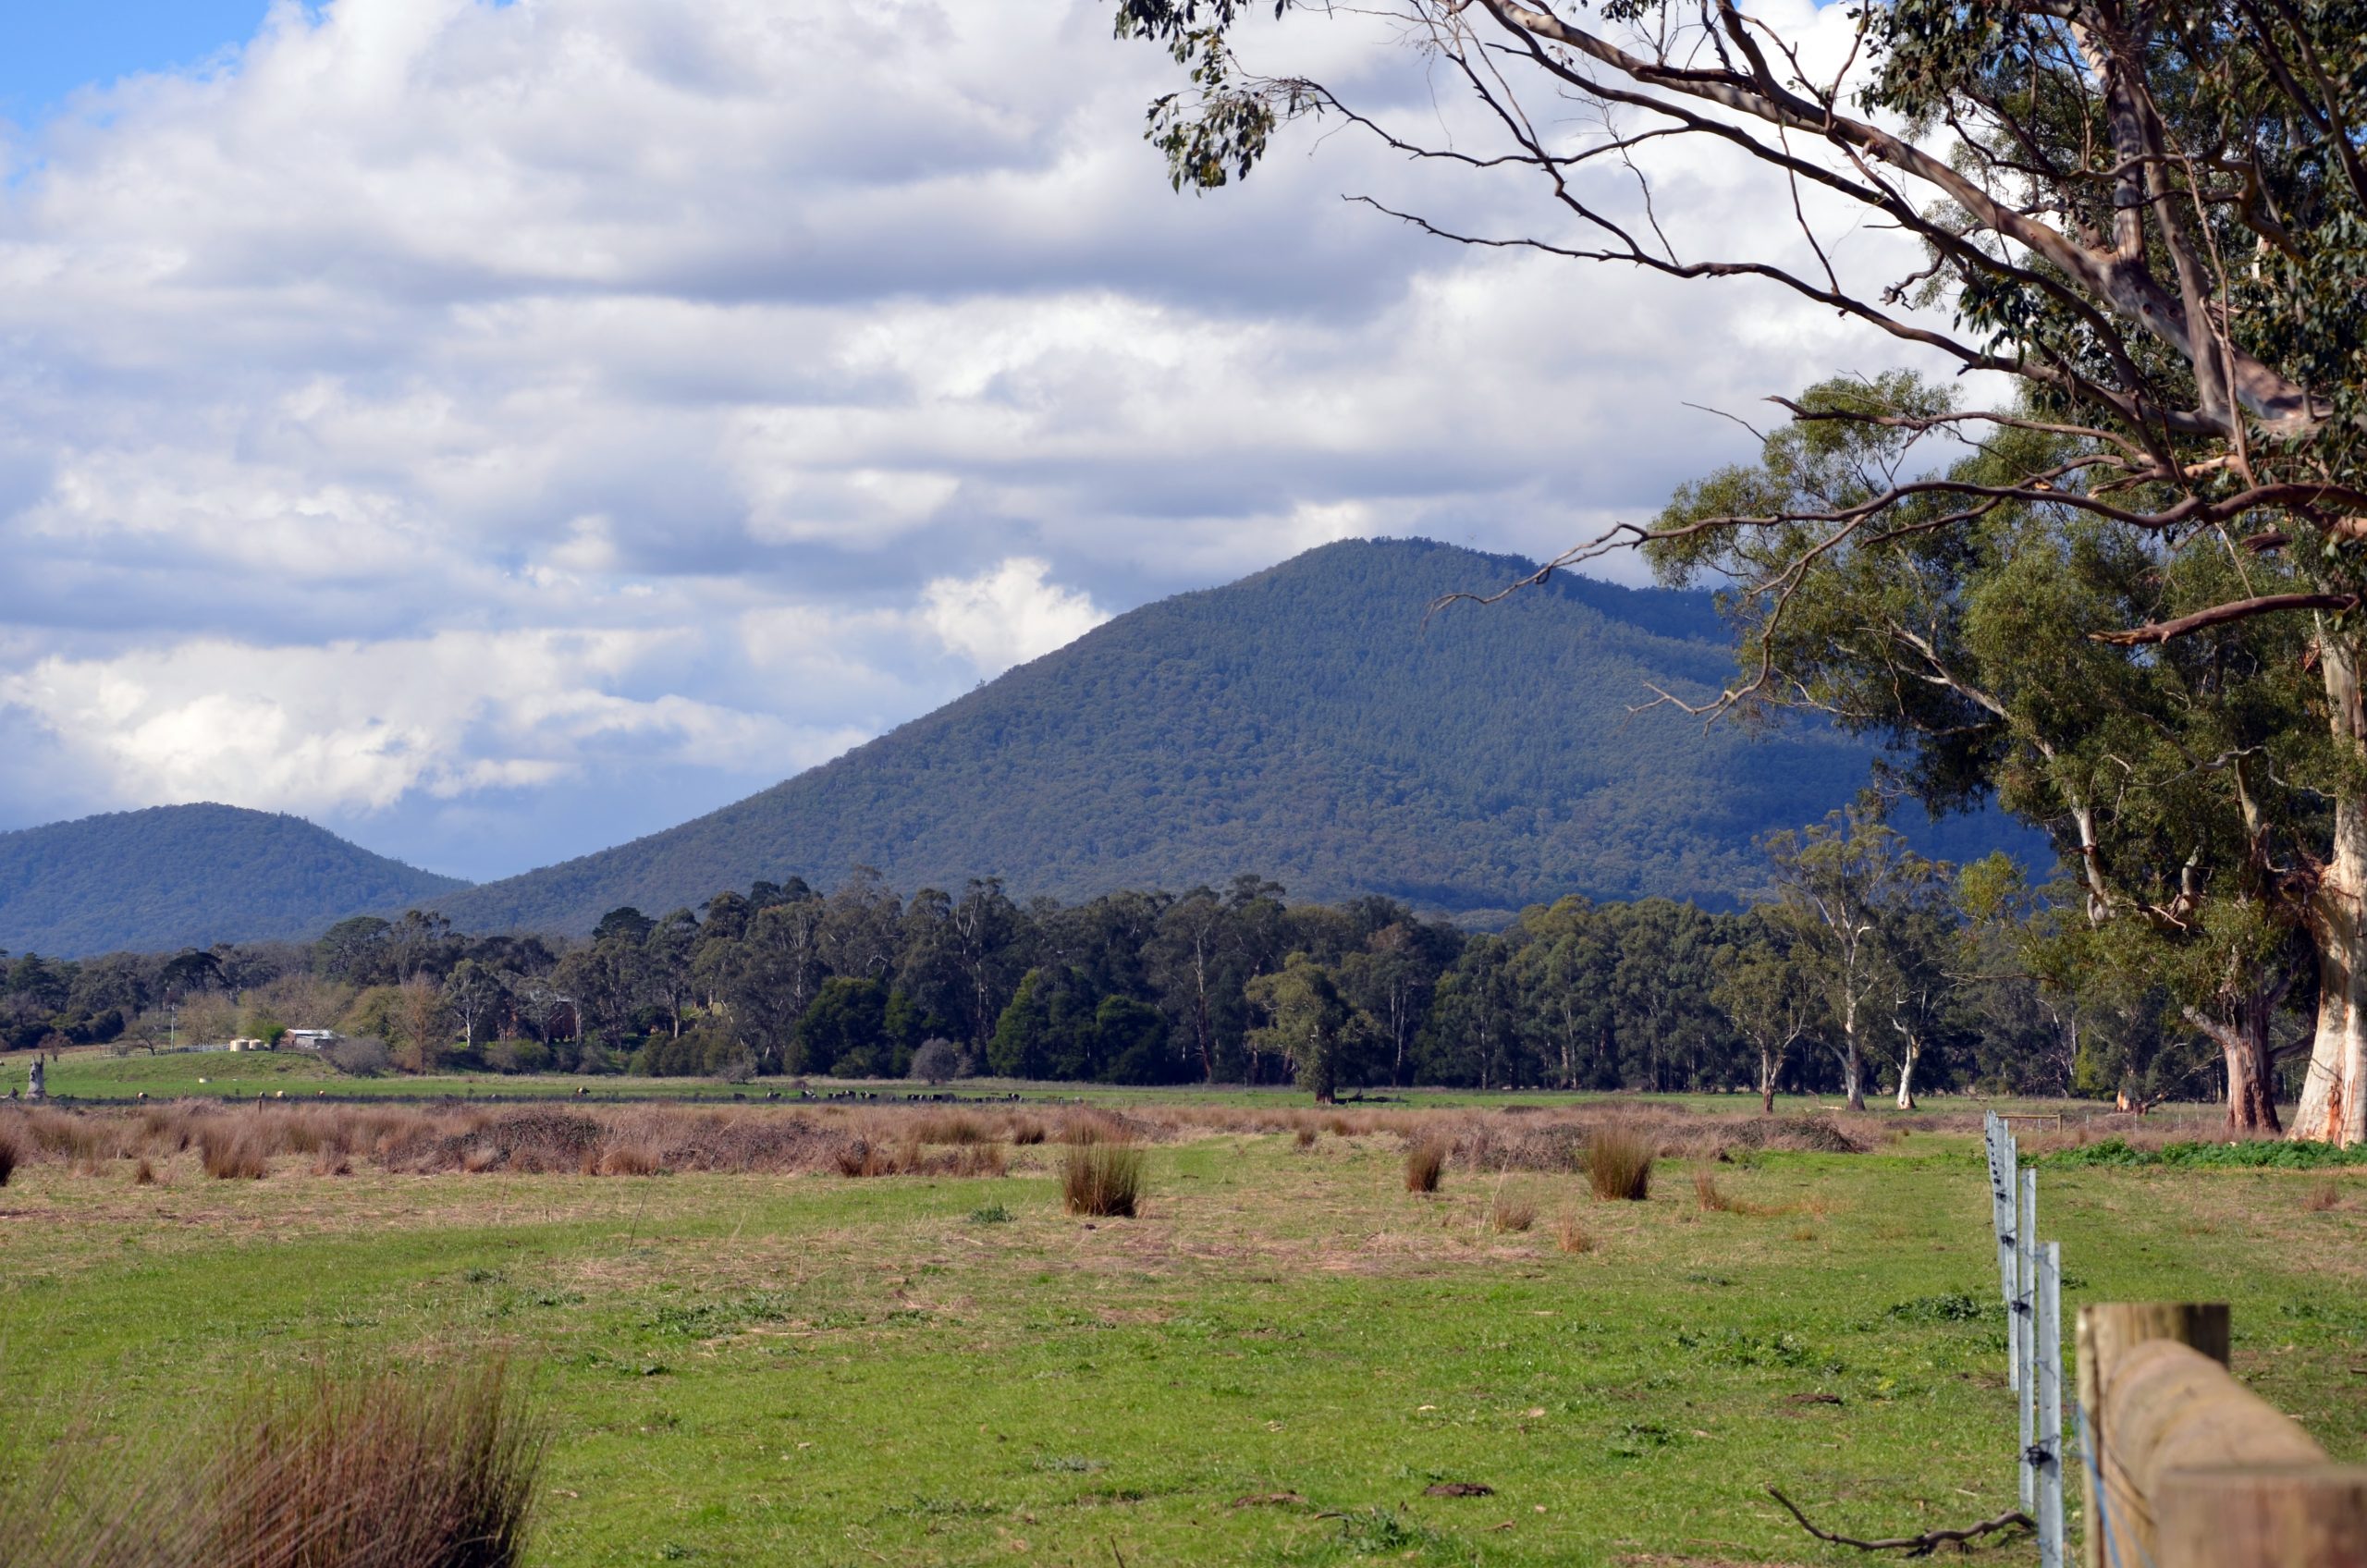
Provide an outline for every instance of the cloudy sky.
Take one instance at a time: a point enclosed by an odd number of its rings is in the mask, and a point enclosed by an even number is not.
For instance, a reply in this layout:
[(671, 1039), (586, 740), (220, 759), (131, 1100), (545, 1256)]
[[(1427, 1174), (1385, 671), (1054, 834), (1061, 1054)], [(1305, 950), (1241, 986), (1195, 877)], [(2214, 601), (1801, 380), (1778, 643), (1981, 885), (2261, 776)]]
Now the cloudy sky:
[[(1439, 182), (1348, 135), (1298, 130), (1246, 185), (1204, 198), (1174, 195), (1140, 132), (1146, 101), (1172, 85), (1163, 55), (1110, 39), (1106, 0), (83, 0), (10, 7), (0, 92), (0, 828), (149, 803), (213, 800), (302, 814), (386, 853), (472, 878), (504, 875), (667, 826), (822, 761), (1146, 600), (1232, 579), (1335, 537), (1416, 533), (1536, 556), (1659, 505), (1674, 481), (1744, 451), (1742, 433), (1686, 403), (1738, 410), (1836, 369), (1880, 370), (1893, 350), (1752, 285), (1681, 285), (1428, 241), (1341, 196), (1363, 192), (1510, 232), (1551, 223), (1526, 187)], [(1458, 129), (1422, 59), (1355, 20), (1306, 20), (1257, 35), (1271, 65), (1318, 70), (1385, 111)], [(1664, 216), (1786, 247), (1782, 196), (1711, 162), (1660, 170)], [(1841, 234), (1843, 263), (1887, 259), (1879, 236)]]

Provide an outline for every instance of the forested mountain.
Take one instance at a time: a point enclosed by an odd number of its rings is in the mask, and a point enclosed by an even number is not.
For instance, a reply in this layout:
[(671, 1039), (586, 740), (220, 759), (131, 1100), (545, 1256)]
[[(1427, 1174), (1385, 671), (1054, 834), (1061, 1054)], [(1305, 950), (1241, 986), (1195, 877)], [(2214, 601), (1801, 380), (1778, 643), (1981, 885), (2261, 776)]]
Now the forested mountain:
[[(1428, 911), (1484, 915), (1576, 892), (1601, 900), (1661, 895), (1726, 906), (1764, 880), (1753, 837), (1821, 816), (1866, 781), (1868, 752), (1833, 733), (1797, 729), (1756, 740), (1666, 707), (1631, 713), (1656, 688), (1699, 699), (1730, 678), (1734, 655), (1706, 594), (1626, 589), (1568, 574), (1490, 607), (1461, 603), (1425, 617), (1441, 593), (1492, 590), (1532, 570), (1530, 562), (1421, 541), (1352, 541), (1321, 547), (1233, 584), (1152, 603), (832, 762), (707, 816), (619, 847), (439, 899), (435, 906), (466, 928), (587, 933), (605, 912), (626, 904), (655, 912), (699, 904), (717, 888), (797, 876), (828, 887), (867, 864), (900, 886), (958, 888), (971, 876), (1000, 876), (1013, 894), (1084, 898), (1122, 887), (1181, 888), (1255, 873), (1311, 899), (1385, 894)], [(1980, 830), (1941, 849), (1987, 849)]]
[(0, 950), (73, 956), (119, 949), (164, 950), (222, 942), (314, 937), (327, 924), (360, 911), (404, 907), (467, 885), (374, 854), (298, 817), (208, 803), (110, 814), (0, 835)]

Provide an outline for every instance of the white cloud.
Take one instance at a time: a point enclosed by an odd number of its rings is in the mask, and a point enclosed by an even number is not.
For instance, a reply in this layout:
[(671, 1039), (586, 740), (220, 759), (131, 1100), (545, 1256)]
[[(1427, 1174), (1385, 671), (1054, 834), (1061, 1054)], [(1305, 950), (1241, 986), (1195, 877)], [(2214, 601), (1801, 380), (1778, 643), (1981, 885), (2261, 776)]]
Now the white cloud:
[(975, 579), (938, 578), (924, 588), (922, 619), (944, 644), (989, 676), (1042, 655), (1075, 640), (1110, 618), (1086, 596), (1049, 582), (1049, 563), (1039, 558), (1013, 557)]
[[(1671, 483), (1735, 451), (1736, 433), (1683, 403), (1739, 407), (1821, 374), (1890, 361), (1846, 323), (1773, 294), (1440, 245), (1335, 198), (1369, 190), (1502, 233), (1551, 222), (1525, 187), (1429, 178), (1352, 136), (1289, 138), (1248, 184), (1198, 201), (1172, 196), (1140, 134), (1142, 104), (1173, 82), (1163, 54), (1110, 39), (1106, 0), (891, 0), (852, 9), (752, 0), (338, 0), (277, 6), (257, 37), (205, 78), (143, 77), (94, 95), (29, 141), (36, 156), (0, 198), (0, 736), (34, 749), (0, 766), (0, 827), (60, 810), (62, 776), (89, 806), (197, 798), (402, 820), (419, 855), (480, 876), (511, 870), (486, 822), (662, 753), (683, 815), (879, 731), (1152, 595), (1211, 583), (1348, 533), (1416, 532), (1537, 554), (1656, 506)], [(1275, 30), (1275, 50), (1418, 116), (1460, 114), (1378, 24), (1346, 14)], [(1661, 172), (1669, 223), (1765, 249), (1796, 245), (1783, 198), (1681, 145)], [(424, 800), (475, 813), (470, 864), (444, 858)], [(584, 806), (580, 851), (656, 823)], [(1870, 265), (1895, 236), (1840, 237), (1841, 264)], [(1841, 8), (1769, 0), (1837, 41)]]

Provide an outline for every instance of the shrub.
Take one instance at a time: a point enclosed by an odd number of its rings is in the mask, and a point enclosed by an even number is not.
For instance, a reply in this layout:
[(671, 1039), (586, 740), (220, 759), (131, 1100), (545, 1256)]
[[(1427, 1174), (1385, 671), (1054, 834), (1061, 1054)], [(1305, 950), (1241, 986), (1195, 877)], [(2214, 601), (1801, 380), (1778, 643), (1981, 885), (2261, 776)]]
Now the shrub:
[(1489, 1227), (1497, 1233), (1527, 1232), (1534, 1223), (1538, 1213), (1537, 1205), (1527, 1200), (1512, 1198), (1500, 1194), (1492, 1202), (1488, 1216)]
[(368, 1078), (381, 1076), (392, 1070), (391, 1053), (383, 1040), (369, 1035), (338, 1040), (324, 1048), (320, 1054), (337, 1071), (351, 1076)]
[(1439, 1190), (1450, 1146), (1443, 1139), (1428, 1135), (1416, 1142), (1407, 1152), (1404, 1169), (1404, 1187), (1409, 1193), (1429, 1194)]
[(952, 1043), (943, 1038), (933, 1037), (926, 1040), (914, 1051), (910, 1069), (912, 1077), (933, 1085), (939, 1085), (959, 1075), (962, 1064), (960, 1051)]
[(1731, 1198), (1719, 1188), (1713, 1172), (1707, 1170), (1697, 1170), (1693, 1174), (1693, 1185), (1698, 1207), (1706, 1212), (1724, 1212), (1732, 1209), (1734, 1206)]
[(1585, 1163), (1592, 1192), (1599, 1199), (1639, 1201), (1648, 1198), (1654, 1149), (1649, 1138), (1630, 1128), (1614, 1126), (1600, 1129), (1592, 1135), (1586, 1147)]
[(1064, 1208), (1070, 1214), (1103, 1217), (1134, 1217), (1141, 1192), (1144, 1162), (1142, 1151), (1129, 1144), (1105, 1140), (1074, 1145), (1061, 1159), (1061, 1173)]
[(1013, 1218), (1010, 1209), (1000, 1201), (975, 1208), (968, 1215), (972, 1223), (986, 1224), (1008, 1223)]
[(1565, 1215), (1557, 1222), (1556, 1242), (1559, 1249), (1565, 1254), (1577, 1255), (1592, 1252), (1594, 1245), (1593, 1239), (1583, 1228), (1575, 1217)]

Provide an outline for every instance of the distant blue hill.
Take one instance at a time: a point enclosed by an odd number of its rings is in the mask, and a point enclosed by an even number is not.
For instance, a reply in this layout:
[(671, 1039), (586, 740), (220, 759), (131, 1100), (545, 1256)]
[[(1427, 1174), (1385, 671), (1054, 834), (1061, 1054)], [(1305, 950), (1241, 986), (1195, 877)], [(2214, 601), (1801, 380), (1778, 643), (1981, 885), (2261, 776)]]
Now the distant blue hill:
[[(826, 765), (683, 826), (532, 873), (447, 894), (435, 902), (464, 928), (583, 932), (619, 904), (660, 913), (761, 879), (834, 883), (866, 864), (904, 891), (997, 875), (1014, 894), (1081, 898), (1124, 887), (1180, 888), (1256, 872), (1313, 900), (1378, 892), (1477, 921), (1573, 891), (1603, 900), (1662, 895), (1725, 906), (1752, 895), (1765, 876), (1755, 837), (1819, 818), (1865, 785), (1870, 752), (1822, 728), (1793, 727), (1759, 738), (1665, 707), (1632, 714), (1655, 687), (1699, 701), (1731, 679), (1734, 654), (1707, 594), (1625, 588), (1566, 573), (1495, 606), (1427, 609), (1441, 594), (1497, 589), (1533, 570), (1532, 563), (1420, 540), (1335, 543), (1227, 586), (1157, 601)], [(2042, 859), (2043, 844), (1993, 815), (1916, 834), (1925, 850), (1961, 859), (2005, 843)]]
[(0, 950), (76, 958), (114, 949), (168, 950), (227, 940), (308, 939), (337, 919), (360, 912), (415, 905), (467, 885), (369, 852), (300, 818), (211, 803), (173, 806), (101, 815), (0, 835)]

